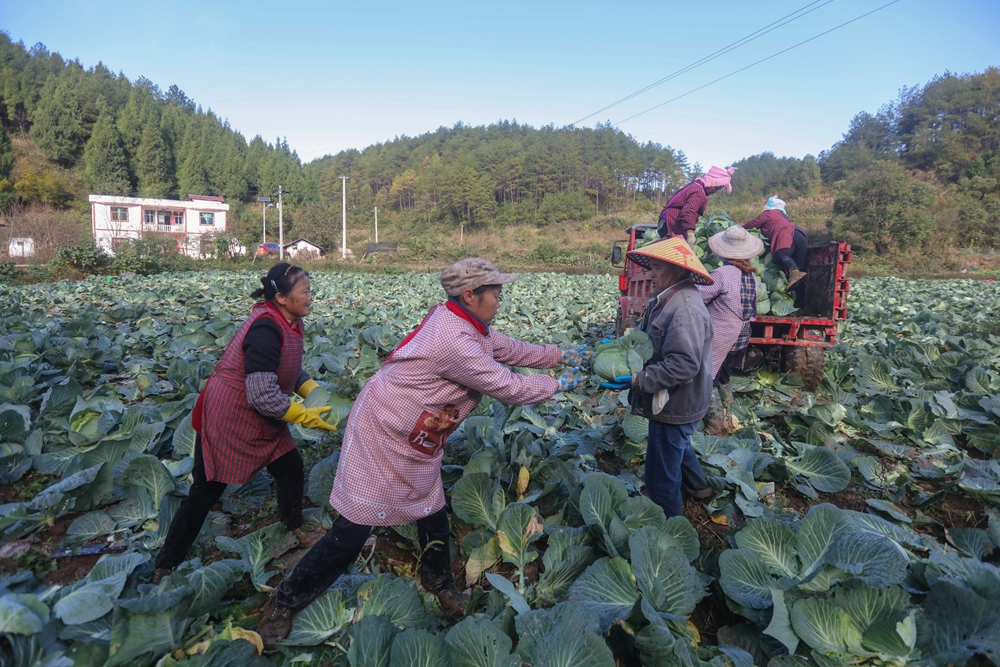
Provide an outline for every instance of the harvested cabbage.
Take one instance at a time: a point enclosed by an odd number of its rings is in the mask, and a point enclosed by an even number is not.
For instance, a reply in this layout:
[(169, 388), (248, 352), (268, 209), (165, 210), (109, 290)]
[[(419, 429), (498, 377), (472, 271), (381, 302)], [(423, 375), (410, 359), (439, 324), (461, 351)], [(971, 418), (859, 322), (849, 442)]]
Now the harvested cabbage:
[(643, 332), (639, 330), (634, 330), (625, 336), (604, 344), (597, 348), (592, 367), (595, 373), (606, 380), (610, 380), (623, 375), (629, 375), (641, 371), (644, 365), (653, 355), (653, 344), (649, 337)]

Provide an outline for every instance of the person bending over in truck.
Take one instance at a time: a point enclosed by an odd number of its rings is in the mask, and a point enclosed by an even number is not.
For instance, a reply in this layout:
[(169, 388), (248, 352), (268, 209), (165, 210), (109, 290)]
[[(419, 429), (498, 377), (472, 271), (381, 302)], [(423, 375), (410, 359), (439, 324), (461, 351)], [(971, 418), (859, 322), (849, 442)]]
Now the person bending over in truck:
[(309, 276), (302, 268), (281, 262), (271, 268), (252, 297), (259, 300), (227, 346), (192, 411), (192, 424), (196, 434), (192, 486), (173, 518), (155, 563), (154, 582), (185, 560), (187, 552), (196, 539), (209, 511), (229, 485), (243, 485), (265, 467), (275, 480), (278, 514), (287, 529), (305, 544), (312, 539), (302, 528), (303, 462), (288, 427), (290, 423), (327, 431), (337, 430), (321, 418), (330, 406), (306, 407), (292, 399), (293, 392), (304, 397), (319, 386), (303, 368), (303, 318), (310, 314), (312, 299)]
[(499, 310), (503, 285), (513, 282), (517, 275), (500, 273), (490, 261), (471, 257), (446, 268), (439, 277), (448, 299), (432, 308), (418, 327), (401, 342), (360, 392), (349, 415), (329, 503), (340, 514), (330, 530), (303, 558), (278, 586), (265, 605), (257, 630), (267, 647), (288, 636), (293, 611), (301, 609), (327, 590), (359, 556), (373, 526), (395, 526), (415, 521), (422, 555), (418, 570), (422, 587), (436, 596), (445, 615), (462, 616), (468, 597), (455, 589), (448, 543), (450, 528), (441, 476), (441, 461), (446, 440), (479, 404), (483, 394), (507, 404), (535, 404), (578, 386), (584, 378), (575, 367), (555, 379), (544, 374), (524, 375), (510, 371), (507, 365), (546, 369), (562, 364), (578, 367), (590, 357), (581, 346), (560, 351), (556, 345), (535, 345), (509, 338), (489, 327)]
[(651, 271), (651, 297), (643, 314), (639, 329), (648, 334), (653, 344), (653, 355), (640, 372), (622, 379), (624, 387), (629, 388), (632, 413), (649, 419), (645, 479), (650, 498), (663, 509), (667, 517), (682, 515), (682, 490), (697, 497), (711, 496), (709, 483), (691, 446), (691, 436), (708, 410), (712, 392), (712, 356), (713, 330), (711, 320), (696, 285), (711, 285), (713, 280), (689, 246), (678, 237), (654, 242), (628, 253), (628, 259)]
[(761, 233), (769, 239), (772, 258), (785, 272), (788, 280), (784, 291), (788, 291), (806, 277), (806, 258), (808, 247), (808, 236), (804, 230), (790, 222), (785, 210), (785, 202), (776, 196), (772, 196), (767, 201), (763, 213), (743, 225), (743, 229), (759, 229)]
[(751, 335), (750, 322), (757, 314), (758, 287), (754, 276), (755, 270), (750, 260), (763, 252), (763, 242), (738, 225), (713, 235), (708, 241), (709, 247), (724, 263), (710, 274), (715, 284), (698, 287), (711, 319), (714, 336), (712, 346), (712, 375), (719, 394), (713, 392), (712, 401), (707, 419), (707, 428), (711, 431), (725, 430), (725, 411), (734, 401), (729, 385), (730, 369), (742, 367)]
[(661, 238), (670, 237), (684, 238), (692, 248), (695, 242), (694, 234), (699, 218), (704, 215), (708, 196), (724, 188), (732, 193), (731, 177), (736, 168), (722, 169), (714, 165), (706, 174), (681, 189), (672, 196), (661, 213), (658, 224), (658, 232)]

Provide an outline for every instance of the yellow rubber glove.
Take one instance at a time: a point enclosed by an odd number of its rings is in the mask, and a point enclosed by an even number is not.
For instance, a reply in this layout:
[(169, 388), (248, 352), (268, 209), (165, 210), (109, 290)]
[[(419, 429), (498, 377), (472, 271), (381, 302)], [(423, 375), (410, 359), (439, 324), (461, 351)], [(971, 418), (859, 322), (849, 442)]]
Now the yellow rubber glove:
[(331, 406), (320, 406), (309, 408), (304, 407), (302, 404), (292, 401), (288, 410), (283, 417), (279, 418), (283, 421), (294, 424), (300, 424), (307, 428), (329, 431), (337, 431), (336, 427), (325, 422), (321, 416), (331, 410)]
[(307, 397), (312, 390), (319, 387), (318, 383), (311, 379), (308, 379), (300, 385), (296, 393), (297, 393), (303, 398)]

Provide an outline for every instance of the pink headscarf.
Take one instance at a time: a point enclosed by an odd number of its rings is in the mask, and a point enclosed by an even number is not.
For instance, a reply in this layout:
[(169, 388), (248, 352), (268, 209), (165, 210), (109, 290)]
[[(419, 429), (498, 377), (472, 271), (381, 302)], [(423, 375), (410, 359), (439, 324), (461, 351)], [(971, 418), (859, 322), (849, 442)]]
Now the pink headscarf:
[(715, 187), (720, 186), (726, 188), (728, 192), (732, 193), (731, 178), (736, 169), (735, 167), (727, 169), (723, 169), (713, 165), (701, 179), (705, 187)]

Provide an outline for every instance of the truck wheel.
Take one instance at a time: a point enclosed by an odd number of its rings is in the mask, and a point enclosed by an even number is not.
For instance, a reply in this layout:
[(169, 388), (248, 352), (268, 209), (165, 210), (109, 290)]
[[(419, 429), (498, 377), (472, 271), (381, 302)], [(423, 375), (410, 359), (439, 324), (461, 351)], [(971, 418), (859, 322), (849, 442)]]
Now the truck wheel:
[(818, 387), (824, 378), (825, 348), (821, 347), (799, 347), (787, 346), (783, 352), (781, 368), (782, 372), (795, 374), (802, 379), (806, 390), (813, 391)]

